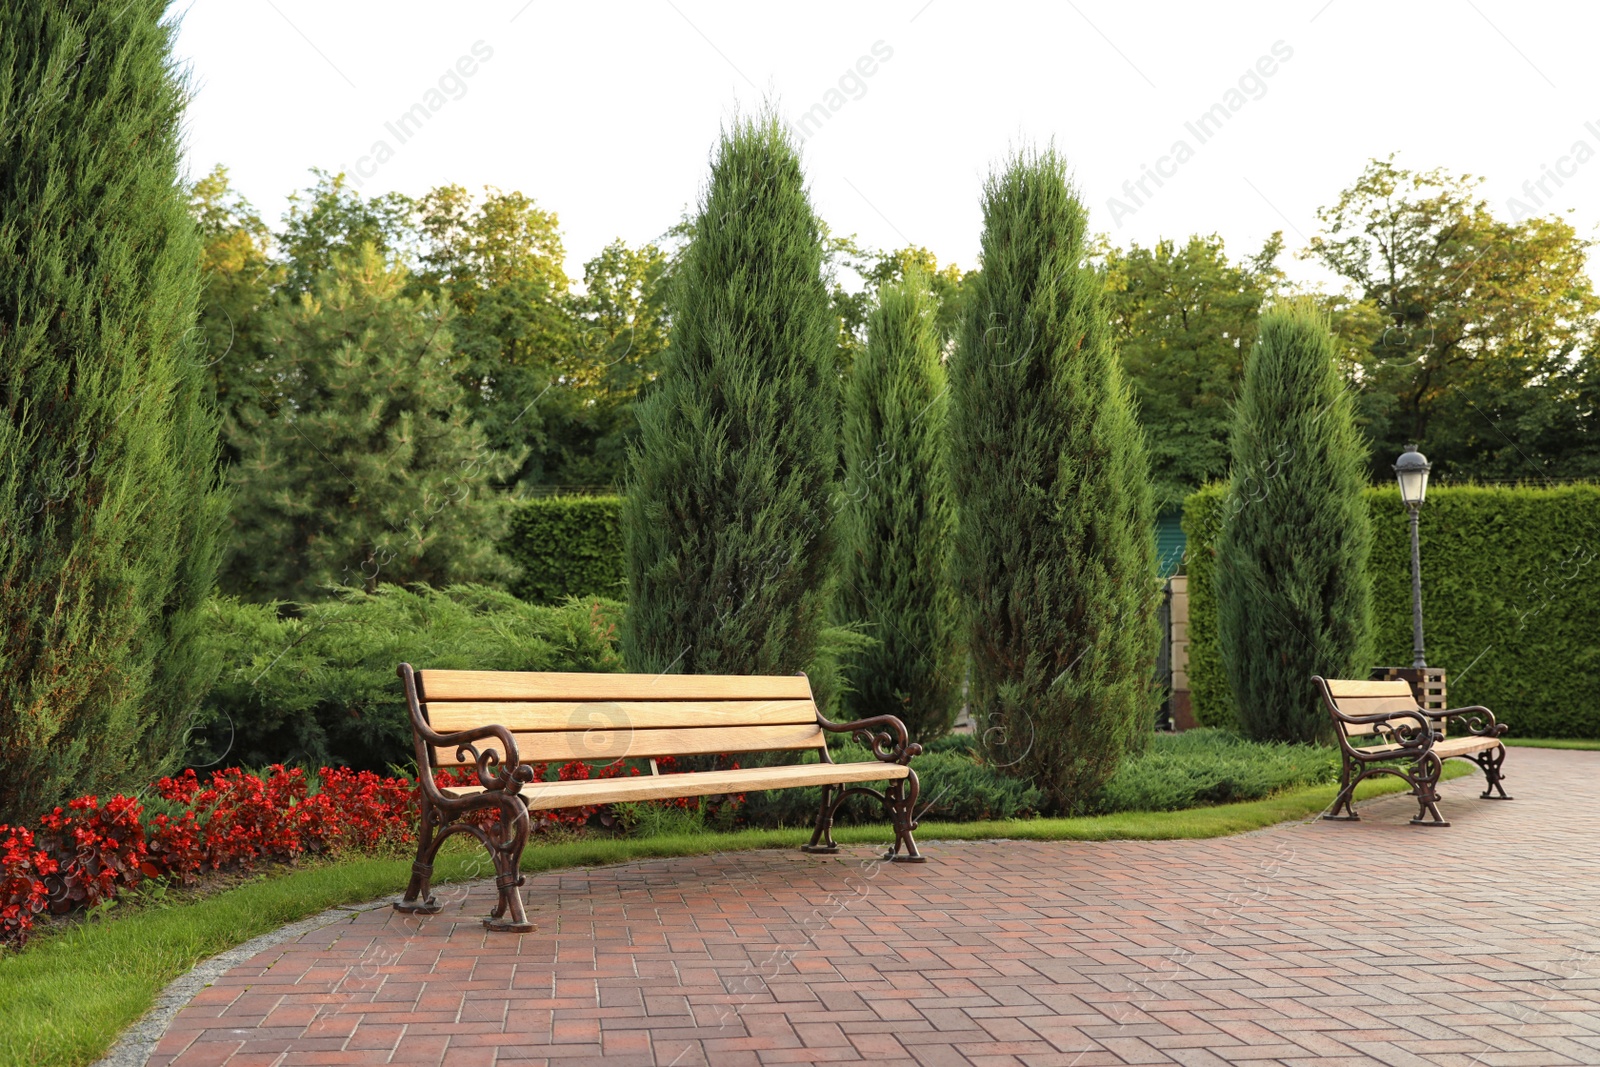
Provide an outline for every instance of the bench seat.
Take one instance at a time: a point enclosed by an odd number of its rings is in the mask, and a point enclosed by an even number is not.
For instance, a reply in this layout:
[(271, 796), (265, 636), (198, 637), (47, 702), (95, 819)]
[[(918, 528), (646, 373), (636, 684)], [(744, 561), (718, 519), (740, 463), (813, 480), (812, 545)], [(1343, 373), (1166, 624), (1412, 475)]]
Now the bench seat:
[[(529, 784), (519, 794), (530, 811), (668, 798), (707, 796), (785, 788), (905, 779), (911, 772), (908, 766), (882, 762), (866, 762), (847, 764), (813, 764), (583, 780)], [(456, 786), (440, 790), (448, 796), (463, 796), (484, 792), (484, 786)]]
[[(1490, 751), (1501, 747), (1501, 742), (1496, 738), (1465, 736), (1434, 741), (1431, 751), (1442, 759), (1472, 755), (1476, 753)], [(1358, 750), (1365, 755), (1409, 751), (1406, 746), (1396, 743), (1384, 744), (1358, 745)]]

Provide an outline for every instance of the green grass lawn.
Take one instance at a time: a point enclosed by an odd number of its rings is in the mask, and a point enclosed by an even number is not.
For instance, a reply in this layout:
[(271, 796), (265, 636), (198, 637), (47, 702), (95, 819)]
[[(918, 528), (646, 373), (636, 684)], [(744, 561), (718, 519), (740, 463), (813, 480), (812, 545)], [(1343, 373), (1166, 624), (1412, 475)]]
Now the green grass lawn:
[[(105, 1053), (120, 1032), (146, 1012), (163, 986), (201, 961), (256, 936), (337, 905), (369, 901), (397, 893), (408, 879), (409, 858), (332, 861), (262, 879), (187, 904), (135, 909), (119, 917), (90, 922), (40, 938), (27, 951), (0, 958), (0, 1066), (87, 1065)], [(1079, 840), (1206, 838), (1252, 830), (1317, 813), (1331, 804), (1336, 787), (1321, 784), (1250, 802), (1171, 812), (1125, 813), (1081, 818), (923, 824), (917, 834), (937, 863), (937, 841), (990, 839)], [(722, 833), (704, 832), (647, 838), (581, 839), (529, 847), (522, 866), (529, 872), (618, 863), (634, 859), (796, 846), (809, 838), (805, 829), (781, 829)], [(440, 856), (437, 869), (441, 883), (487, 874), (481, 855), (463, 843)], [(836, 826), (835, 838), (845, 844), (886, 844), (891, 836), (887, 825)], [(1363, 785), (1358, 795), (1366, 798), (1402, 789), (1399, 779), (1386, 778)], [(1449, 777), (1474, 772), (1468, 765), (1447, 765)]]
[(1502, 737), (1502, 741), (1506, 746), (1521, 747), (1533, 747), (1574, 750), (1600, 750), (1600, 740), (1592, 739), (1554, 739)]

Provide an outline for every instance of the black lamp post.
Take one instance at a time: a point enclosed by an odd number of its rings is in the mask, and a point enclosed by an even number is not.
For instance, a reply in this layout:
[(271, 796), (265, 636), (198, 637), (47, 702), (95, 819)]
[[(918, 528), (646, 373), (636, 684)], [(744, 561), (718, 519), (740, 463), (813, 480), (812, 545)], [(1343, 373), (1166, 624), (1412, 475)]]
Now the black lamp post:
[(1425, 498), (1430, 465), (1424, 456), (1417, 451), (1415, 444), (1411, 444), (1393, 466), (1397, 477), (1402, 501), (1409, 510), (1411, 535), (1414, 647), (1414, 668), (1425, 668), (1420, 575), (1419, 510)]

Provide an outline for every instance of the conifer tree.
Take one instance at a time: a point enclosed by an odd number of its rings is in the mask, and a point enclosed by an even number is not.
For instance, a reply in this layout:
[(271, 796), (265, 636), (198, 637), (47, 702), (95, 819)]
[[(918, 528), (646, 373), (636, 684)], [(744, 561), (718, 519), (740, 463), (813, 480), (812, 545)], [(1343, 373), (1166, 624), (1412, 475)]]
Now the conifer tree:
[(973, 280), (955, 357), (951, 365), (951, 470), (960, 519), (953, 549), (959, 590), (968, 617), (971, 664), (970, 701), (993, 762), (1034, 779), (1057, 812), (1080, 811), (1126, 753), (1142, 745), (1153, 723), (1157, 593), (1148, 464), (1129, 392), (1110, 341), (1101, 281), (1087, 261), (1087, 213), (1068, 185), (1064, 161), (1052, 150), (1016, 157), (985, 186), (981, 273)]
[(173, 33), (164, 0), (62, 0), (0, 5), (0, 621), (0, 822), (29, 818), (70, 795), (141, 785), (176, 759), (191, 714), (217, 670), (197, 639), (201, 604), (214, 585), (218, 537), (225, 501), (216, 484), (217, 437), (206, 372), (195, 338), (201, 248), (181, 184), (180, 125), (187, 92), (171, 55)]
[(789, 673), (811, 666), (827, 616), (832, 536), (828, 517), (837, 453), (838, 388), (833, 347), (839, 327), (822, 278), (822, 229), (807, 196), (798, 154), (774, 117), (738, 122), (723, 136), (672, 292), (671, 338), (660, 380), (642, 407), (623, 514), (630, 596), (623, 650), (632, 670), (695, 673)]
[(948, 731), (958, 710), (963, 664), (958, 657), (958, 614), (947, 571), (955, 514), (949, 493), (945, 460), (946, 383), (940, 353), (936, 303), (924, 275), (912, 271), (902, 283), (882, 285), (867, 322), (867, 343), (853, 366), (845, 397), (843, 424), (844, 479), (838, 499), (840, 555), (836, 615), (841, 621), (864, 621), (875, 644), (847, 655), (843, 668), (852, 688), (843, 698), (850, 720), (891, 713), (905, 721), (913, 737), (926, 742)]
[(333, 586), (375, 589), (381, 582), (445, 584), (501, 576), (509, 566), (494, 551), (500, 509), (487, 484), (516, 464), (488, 447), (483, 430), (469, 422), (454, 371), (448, 309), (429, 296), (405, 297), (407, 274), (367, 244), (356, 254), (335, 254), (329, 267), (311, 278), (312, 292), (282, 299), (263, 318), (259, 333), (268, 371), (279, 387), (269, 407), (248, 408), (240, 414), (241, 457), (229, 473), (237, 497), (224, 588), (251, 599), (304, 601), (325, 595)]
[(1371, 587), (1367, 564), (1373, 535), (1363, 492), (1369, 451), (1354, 424), (1354, 401), (1338, 373), (1337, 348), (1325, 317), (1309, 302), (1292, 302), (1264, 312), (1247, 364), (1232, 431), (1232, 461), (1228, 499), (1217, 547), (1218, 628), (1223, 658), (1242, 727), (1254, 739), (1305, 742), (1330, 739), (1330, 725), (1311, 684), (1312, 676), (1365, 678), (1371, 654)]

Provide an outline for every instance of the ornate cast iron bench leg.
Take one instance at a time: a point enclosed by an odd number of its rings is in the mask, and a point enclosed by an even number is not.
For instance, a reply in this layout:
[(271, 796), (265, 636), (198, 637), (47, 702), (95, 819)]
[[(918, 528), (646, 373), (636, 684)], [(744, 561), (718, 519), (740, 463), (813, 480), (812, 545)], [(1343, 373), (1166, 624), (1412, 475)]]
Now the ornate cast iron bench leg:
[[(1343, 763), (1340, 778), (1340, 790), (1331, 809), (1323, 813), (1322, 818), (1330, 820), (1349, 821), (1359, 821), (1360, 817), (1353, 807), (1353, 792), (1359, 776), (1352, 778), (1351, 762), (1348, 756), (1341, 754)], [(1347, 812), (1343, 815), (1339, 814), (1341, 807)]]
[(1473, 757), (1486, 776), (1486, 788), (1479, 796), (1484, 799), (1507, 800), (1513, 799), (1504, 790), (1501, 769), (1507, 750), (1502, 746), (1480, 753)]
[[(1419, 805), (1419, 813), (1409, 821), (1413, 825), (1446, 827), (1451, 824), (1442, 818), (1437, 806), (1439, 796), (1437, 785), (1442, 773), (1442, 759), (1430, 752), (1415, 762), (1412, 773), (1412, 780)], [(1431, 815), (1431, 820), (1423, 817)]]
[(800, 847), (803, 852), (818, 854), (830, 854), (839, 852), (839, 847), (830, 836), (835, 806), (832, 802), (833, 786), (825, 784), (821, 788), (821, 801), (812, 838), (809, 844)]
[(423, 794), (421, 801), (419, 839), (417, 854), (412, 866), (412, 874), (407, 888), (401, 900), (393, 904), (394, 910), (408, 914), (436, 914), (443, 909), (436, 902), (431, 890), (432, 863), (437, 846), (434, 840), (434, 829), (440, 818), (440, 814)]
[(513, 796), (500, 799), (501, 818), (488, 843), (496, 871), (497, 902), (489, 917), (483, 920), (484, 927), (491, 931), (523, 933), (534, 931), (538, 927), (526, 918), (520, 890), (525, 881), (520, 872), (520, 860), (530, 828), (528, 810), (520, 798)]
[(883, 858), (892, 862), (917, 863), (926, 862), (926, 857), (921, 855), (914, 840), (913, 831), (917, 825), (915, 808), (920, 789), (916, 774), (913, 770), (906, 778), (892, 782), (885, 792), (885, 804), (893, 824), (895, 835), (894, 843)]

